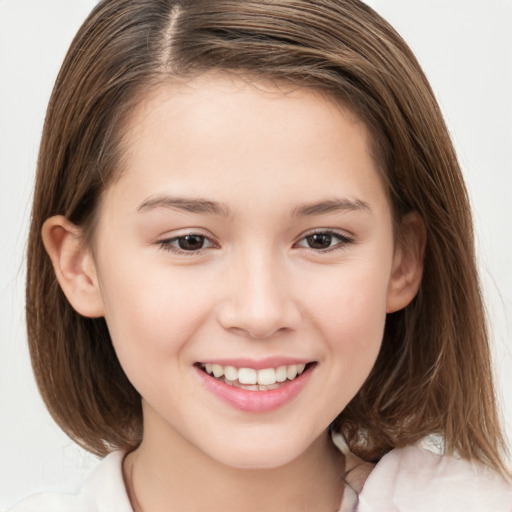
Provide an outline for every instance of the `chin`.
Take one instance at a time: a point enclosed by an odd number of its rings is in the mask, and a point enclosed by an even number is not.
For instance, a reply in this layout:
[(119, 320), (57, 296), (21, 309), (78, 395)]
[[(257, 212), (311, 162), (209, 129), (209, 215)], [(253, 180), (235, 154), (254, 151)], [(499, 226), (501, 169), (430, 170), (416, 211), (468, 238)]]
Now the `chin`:
[(286, 465), (298, 458), (307, 451), (309, 445), (288, 436), (280, 438), (277, 436), (270, 440), (264, 436), (252, 435), (248, 433), (239, 443), (231, 439), (228, 446), (224, 441), (222, 448), (214, 453), (210, 450), (210, 456), (220, 463), (233, 468), (250, 470), (269, 469), (275, 469)]
[(285, 466), (294, 460), (298, 455), (292, 456), (288, 454), (264, 453), (260, 452), (258, 453), (237, 453), (230, 457), (224, 457), (223, 460), (219, 460), (217, 461), (235, 469), (254, 470), (264, 470), (274, 469)]

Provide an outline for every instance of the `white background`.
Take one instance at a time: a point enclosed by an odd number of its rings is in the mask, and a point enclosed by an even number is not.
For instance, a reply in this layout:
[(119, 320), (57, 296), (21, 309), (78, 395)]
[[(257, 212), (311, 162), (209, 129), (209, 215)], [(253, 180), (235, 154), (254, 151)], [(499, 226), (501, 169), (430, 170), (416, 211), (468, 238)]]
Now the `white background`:
[[(0, 509), (4, 509), (27, 493), (44, 488), (64, 489), (74, 487), (97, 460), (70, 442), (52, 422), (36, 391), (26, 348), (23, 307), (26, 238), (36, 158), (45, 109), (57, 71), (72, 37), (95, 2), (91, 0), (0, 0), (0, 352)], [(480, 270), (490, 318), (501, 402), (508, 433), (512, 438), (512, 0), (373, 0), (369, 3), (394, 25), (409, 43), (425, 70), (437, 95), (455, 143), (466, 178), (474, 208)]]

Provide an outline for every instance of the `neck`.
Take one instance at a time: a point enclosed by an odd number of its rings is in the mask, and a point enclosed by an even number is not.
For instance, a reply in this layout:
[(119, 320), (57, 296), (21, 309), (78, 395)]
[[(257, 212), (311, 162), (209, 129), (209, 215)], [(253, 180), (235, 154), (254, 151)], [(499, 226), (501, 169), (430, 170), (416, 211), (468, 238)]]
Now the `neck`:
[(303, 453), (296, 459), (281, 467), (260, 469), (243, 469), (230, 467), (216, 461), (182, 439), (170, 438), (163, 439), (152, 435), (152, 431), (145, 431), (144, 440), (139, 448), (126, 457), (123, 470), (128, 491), (135, 512), (146, 512), (154, 510), (178, 510), (220, 512), (240, 511), (253, 512), (264, 510), (268, 512), (297, 511), (333, 512), (340, 507), (344, 484), (344, 458), (334, 446), (327, 432), (319, 438)]

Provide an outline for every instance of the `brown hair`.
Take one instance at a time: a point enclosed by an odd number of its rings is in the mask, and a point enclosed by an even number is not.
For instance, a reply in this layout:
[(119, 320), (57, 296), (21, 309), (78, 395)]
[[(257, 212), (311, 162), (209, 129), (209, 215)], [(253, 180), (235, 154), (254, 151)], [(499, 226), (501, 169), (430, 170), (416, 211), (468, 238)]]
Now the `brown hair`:
[(397, 33), (369, 7), (355, 0), (104, 0), (96, 7), (80, 29), (67, 54), (49, 104), (40, 151), (28, 251), (27, 308), (28, 335), (33, 366), (42, 396), (57, 423), (80, 445), (101, 456), (116, 448), (133, 449), (143, 436), (140, 397), (126, 377), (116, 358), (104, 318), (84, 318), (73, 310), (60, 289), (39, 235), (44, 219), (60, 213), (91, 235), (101, 193), (121, 169), (122, 126), (138, 101), (156, 84), (213, 70), (237, 73), (251, 80), (261, 78), (284, 80), (325, 92), (349, 107), (365, 122), (372, 135), (377, 162), (386, 181), (397, 220), (406, 212), (416, 211), (424, 221), (427, 237), (423, 280), (416, 298), (404, 310), (388, 315), (381, 353), (366, 383), (331, 426), (345, 435), (349, 447), (367, 460), (376, 461), (392, 448), (413, 444), (430, 433), (443, 435), (447, 453), (457, 452), (464, 458), (479, 460), (503, 470), (500, 452), (504, 447), (496, 410), (484, 313), (475, 262), (472, 223), (466, 190), (451, 142), (433, 93), (413, 54)]

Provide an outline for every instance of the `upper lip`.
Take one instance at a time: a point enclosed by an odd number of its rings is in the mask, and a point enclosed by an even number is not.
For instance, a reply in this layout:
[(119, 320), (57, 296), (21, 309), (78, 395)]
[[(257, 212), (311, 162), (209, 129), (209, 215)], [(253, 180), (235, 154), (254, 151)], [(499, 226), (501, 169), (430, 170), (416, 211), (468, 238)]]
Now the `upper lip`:
[(201, 361), (197, 364), (203, 365), (208, 363), (213, 364), (217, 364), (221, 366), (231, 366), (237, 368), (249, 368), (256, 369), (277, 368), (281, 366), (285, 366), (312, 363), (313, 361), (309, 359), (289, 357), (275, 356), (261, 359), (245, 358), (219, 358), (221, 359), (214, 358)]

